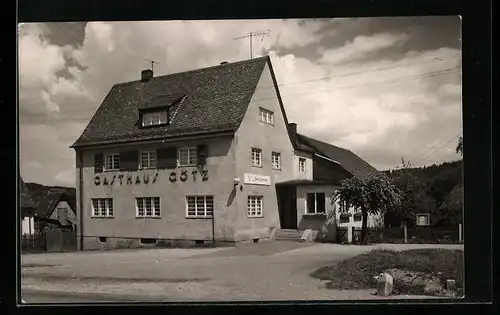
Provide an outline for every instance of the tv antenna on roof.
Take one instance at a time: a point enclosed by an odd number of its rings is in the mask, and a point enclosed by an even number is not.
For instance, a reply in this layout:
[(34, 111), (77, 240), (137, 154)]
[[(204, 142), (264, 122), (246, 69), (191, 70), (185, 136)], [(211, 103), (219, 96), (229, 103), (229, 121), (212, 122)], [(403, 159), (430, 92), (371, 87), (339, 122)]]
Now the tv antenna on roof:
[(255, 36), (262, 36), (261, 40), (262, 42), (265, 36), (269, 36), (270, 32), (269, 30), (266, 32), (259, 31), (251, 32), (250, 32), (235, 38), (233, 39), (236, 40), (245, 38), (249, 38), (250, 50), (250, 59), (253, 59), (253, 51), (252, 44), (254, 35)]
[(146, 59), (146, 61), (148, 61), (151, 65), (151, 69), (153, 72), (154, 68), (154, 64), (161, 64), (158, 62), (150, 59)]

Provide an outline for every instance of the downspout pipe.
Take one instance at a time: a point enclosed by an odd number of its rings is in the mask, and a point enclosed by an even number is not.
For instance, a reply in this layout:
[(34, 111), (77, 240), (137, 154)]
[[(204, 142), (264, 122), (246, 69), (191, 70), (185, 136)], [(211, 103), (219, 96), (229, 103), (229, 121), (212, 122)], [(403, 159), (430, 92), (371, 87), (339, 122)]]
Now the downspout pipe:
[(83, 154), (81, 150), (77, 150), (77, 154), (79, 163), (79, 173), (78, 177), (79, 183), (79, 197), (78, 195), (79, 201), (79, 220), (80, 242), (80, 250), (83, 251), (84, 247), (83, 225), (83, 171)]

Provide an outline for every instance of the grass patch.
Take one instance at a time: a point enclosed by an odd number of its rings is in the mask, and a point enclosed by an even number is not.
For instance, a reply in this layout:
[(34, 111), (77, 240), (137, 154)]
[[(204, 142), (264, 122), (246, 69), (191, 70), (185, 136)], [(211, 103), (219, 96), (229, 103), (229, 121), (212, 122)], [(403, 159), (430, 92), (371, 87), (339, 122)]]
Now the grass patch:
[[(365, 289), (374, 288), (376, 281), (372, 278), (380, 273), (392, 268), (428, 274), (440, 279), (443, 286), (447, 279), (455, 279), (457, 288), (463, 288), (464, 258), (463, 251), (459, 250), (433, 249), (416, 249), (405, 251), (376, 250), (342, 261), (337, 264), (320, 268), (309, 275), (315, 278), (329, 281), (326, 287), (340, 289)], [(401, 287), (395, 280), (394, 287), (396, 294), (425, 294), (422, 288), (417, 288)]]

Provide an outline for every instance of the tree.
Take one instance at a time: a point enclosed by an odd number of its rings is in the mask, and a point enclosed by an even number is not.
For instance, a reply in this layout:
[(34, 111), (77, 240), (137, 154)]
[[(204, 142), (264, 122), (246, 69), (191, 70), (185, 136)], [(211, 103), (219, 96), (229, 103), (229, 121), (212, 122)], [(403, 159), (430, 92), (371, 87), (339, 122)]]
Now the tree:
[(435, 219), (439, 224), (446, 225), (452, 225), (462, 223), (463, 219), (463, 184), (459, 182), (453, 189), (446, 197), (444, 201), (441, 205), (439, 210), (439, 216)]
[(463, 157), (463, 136), (460, 136), (458, 142), (456, 149), (456, 153), (462, 155)]
[(388, 176), (382, 172), (378, 172), (367, 178), (361, 179), (356, 177), (352, 177), (341, 182), (341, 188), (334, 192), (333, 200), (343, 203), (348, 207), (353, 207), (362, 211), (362, 218), (361, 242), (364, 242), (366, 234), (368, 214), (382, 214), (389, 209), (398, 208), (401, 199), (399, 191)]
[(433, 211), (435, 207), (435, 203), (429, 195), (427, 186), (425, 185), (424, 181), (415, 175), (415, 169), (413, 169), (411, 163), (406, 161), (402, 158), (402, 167), (393, 174), (393, 182), (399, 191), (401, 199), (400, 205), (396, 208), (389, 209), (388, 213), (388, 217), (393, 225), (399, 220), (398, 224), (403, 222), (407, 224), (414, 225), (416, 213), (429, 213)]

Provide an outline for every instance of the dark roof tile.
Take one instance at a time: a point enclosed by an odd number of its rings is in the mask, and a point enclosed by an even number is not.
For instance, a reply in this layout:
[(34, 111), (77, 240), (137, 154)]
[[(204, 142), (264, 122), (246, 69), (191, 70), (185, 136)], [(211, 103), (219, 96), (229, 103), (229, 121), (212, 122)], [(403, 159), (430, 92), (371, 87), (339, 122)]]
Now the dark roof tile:
[(314, 149), (319, 154), (338, 162), (343, 168), (353, 175), (360, 178), (365, 178), (378, 171), (375, 168), (351, 151), (328, 143), (311, 138), (301, 134), (297, 134), (297, 140), (300, 144)]
[[(118, 142), (122, 140), (146, 140), (164, 137), (179, 136), (218, 131), (234, 131), (239, 127), (266, 63), (270, 60), (268, 56), (264, 57), (185, 72), (156, 77), (147, 82), (135, 81), (114, 85), (78, 140), (73, 145), (73, 147), (95, 144), (101, 144), (109, 141)], [(167, 106), (176, 103), (173, 117), (169, 125), (146, 128), (141, 128), (137, 123), (139, 119), (139, 109), (155, 107), (161, 104)]]

